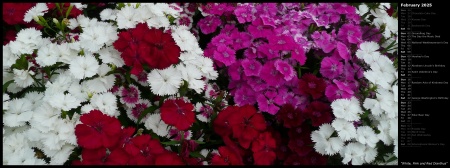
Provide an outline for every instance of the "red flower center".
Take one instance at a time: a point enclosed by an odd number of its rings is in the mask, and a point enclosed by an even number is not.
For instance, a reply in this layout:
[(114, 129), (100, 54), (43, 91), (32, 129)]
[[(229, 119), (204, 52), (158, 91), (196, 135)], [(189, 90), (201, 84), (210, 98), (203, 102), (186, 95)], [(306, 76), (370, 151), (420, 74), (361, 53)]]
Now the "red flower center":
[(102, 133), (103, 131), (103, 124), (101, 123), (96, 123), (93, 127), (97, 132)]

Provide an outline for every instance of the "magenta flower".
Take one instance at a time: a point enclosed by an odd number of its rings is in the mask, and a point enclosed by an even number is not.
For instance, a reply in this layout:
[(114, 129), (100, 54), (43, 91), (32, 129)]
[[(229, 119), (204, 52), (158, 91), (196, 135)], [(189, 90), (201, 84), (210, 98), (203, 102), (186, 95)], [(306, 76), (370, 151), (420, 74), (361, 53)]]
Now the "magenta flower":
[(277, 58), (279, 58), (281, 56), (279, 50), (276, 50), (273, 45), (269, 43), (270, 44), (263, 44), (258, 47), (258, 51), (259, 51), (263, 54), (264, 54), (265, 57), (270, 60)]
[(257, 95), (254, 90), (246, 85), (242, 86), (244, 87), (237, 88), (235, 94), (234, 99), (235, 103), (239, 106), (250, 105), (254, 105), (252, 104), (256, 103), (256, 95)]
[[(255, 7), (257, 12), (262, 13), (260, 14), (265, 14), (269, 16), (275, 16), (278, 10), (277, 8), (277, 4), (275, 3), (262, 3), (260, 4)], [(283, 4), (285, 4), (284, 2)]]
[(241, 61), (236, 61), (236, 62), (229, 66), (228, 71), (228, 73), (232, 80), (240, 80), (244, 70), (243, 71), (243, 67), (241, 65)]
[(248, 48), (251, 44), (252, 37), (249, 33), (243, 32), (233, 31), (230, 36), (233, 41), (232, 44), (231, 44), (234, 50), (240, 50), (238, 49)]
[(331, 102), (337, 99), (346, 98), (350, 98), (352, 97), (354, 92), (349, 88), (348, 87), (344, 87), (344, 85), (340, 84), (339, 86), (335, 84), (332, 84), (328, 85), (325, 91), (325, 94), (329, 101)]
[(247, 31), (255, 38), (266, 37), (268, 35), (273, 34), (273, 27), (269, 26), (265, 26), (261, 18), (257, 18), (247, 27)]
[(382, 37), (382, 34), (378, 33), (379, 31), (380, 30), (374, 27), (368, 26), (363, 26), (361, 31), (364, 32), (362, 36), (364, 42), (365, 41), (380, 41)]
[(203, 34), (209, 34), (215, 32), (217, 28), (221, 23), (221, 21), (219, 17), (218, 16), (210, 15), (202, 19), (198, 22), (198, 25)]
[(268, 85), (267, 84), (263, 79), (258, 76), (254, 76), (256, 77), (248, 77), (246, 78), (247, 80), (248, 85), (255, 91), (257, 92), (267, 89)]
[(274, 115), (278, 112), (279, 108), (279, 107), (274, 104), (274, 99), (277, 95), (277, 93), (273, 91), (266, 91), (266, 92), (263, 96), (263, 94), (258, 95), (257, 100), (259, 109), (263, 112), (267, 112), (270, 114)]
[(353, 63), (354, 64), (349, 63), (345, 63), (343, 69), (343, 76), (344, 76), (346, 80), (350, 80), (361, 79), (363, 76), (364, 69), (358, 65)]
[(301, 45), (297, 45), (291, 53), (291, 57), (295, 60), (299, 62), (298, 63), (301, 65), (303, 65), (307, 62), (306, 61), (307, 58), (304, 50), (302, 46), (301, 48)]
[(270, 61), (265, 63), (261, 71), (261, 78), (270, 86), (274, 86), (276, 87), (282, 85), (285, 81), (284, 76), (281, 72), (277, 70), (275, 66), (274, 61)]
[(223, 33), (220, 33), (220, 34), (216, 36), (211, 39), (211, 43), (216, 46), (224, 45), (227, 46), (232, 44), (233, 42), (232, 38), (229, 36)]
[(243, 69), (245, 75), (248, 76), (259, 76), (262, 66), (260, 62), (254, 59), (245, 59), (241, 61)]
[(326, 31), (321, 31), (320, 33), (317, 31), (315, 31), (311, 36), (313, 39), (315, 43), (319, 48), (323, 50), (323, 52), (328, 53), (332, 51), (335, 47), (335, 42), (331, 35), (327, 34)]
[(327, 57), (323, 59), (321, 63), (320, 73), (325, 77), (331, 79), (337, 78), (342, 72), (343, 70), (343, 64), (335, 59), (331, 57)]
[(362, 35), (360, 27), (352, 24), (344, 24), (339, 30), (338, 35), (337, 33), (337, 38), (342, 41), (354, 44), (358, 44), (358, 43), (362, 42)]
[(273, 49), (278, 50), (290, 50), (294, 49), (296, 45), (297, 45), (292, 37), (286, 35), (283, 35), (279, 36), (268, 36), (269, 43), (271, 44)]
[(253, 15), (254, 13), (251, 5), (241, 5), (235, 8), (234, 13), (235, 14), (237, 19), (238, 19), (239, 23), (252, 22), (256, 17)]
[(284, 75), (284, 78), (286, 81), (290, 81), (296, 74), (295, 75), (294, 70), (291, 65), (287, 63), (284, 61), (280, 60), (276, 60), (275, 62), (275, 66), (276, 70), (277, 70), (282, 74)]
[(120, 92), (119, 90), (120, 95), (120, 99), (121, 103), (125, 104), (130, 107), (134, 107), (135, 104), (139, 101), (140, 97), (140, 92), (136, 86), (134, 85), (129, 85), (129, 87), (128, 88), (124, 87), (121, 87)]
[(226, 66), (230, 66), (232, 64), (236, 62), (235, 50), (232, 49), (226, 46), (222, 45), (221, 45), (219, 46), (218, 46), (216, 51), (214, 53), (214, 59), (219, 61), (226, 65)]
[(340, 42), (338, 42), (337, 45), (337, 47), (336, 47), (340, 57), (346, 61), (348, 61), (350, 58), (350, 52), (346, 45), (344, 43)]

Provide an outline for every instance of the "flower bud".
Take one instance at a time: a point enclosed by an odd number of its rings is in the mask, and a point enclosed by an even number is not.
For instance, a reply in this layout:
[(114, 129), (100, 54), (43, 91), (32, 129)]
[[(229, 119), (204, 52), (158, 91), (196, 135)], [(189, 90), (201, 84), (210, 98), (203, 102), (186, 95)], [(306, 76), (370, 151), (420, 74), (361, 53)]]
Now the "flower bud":
[(56, 24), (59, 24), (59, 21), (55, 18), (53, 18), (53, 22)]
[(40, 21), (38, 17), (39, 16), (34, 15), (33, 18), (33, 20), (37, 22), (38, 24)]

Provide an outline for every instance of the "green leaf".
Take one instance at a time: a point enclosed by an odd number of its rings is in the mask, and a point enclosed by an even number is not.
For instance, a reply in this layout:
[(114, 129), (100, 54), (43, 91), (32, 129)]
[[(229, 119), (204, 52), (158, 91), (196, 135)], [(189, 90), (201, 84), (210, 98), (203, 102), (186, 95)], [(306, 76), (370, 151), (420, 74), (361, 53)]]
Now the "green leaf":
[(206, 158), (197, 151), (193, 151), (195, 152), (190, 152), (189, 155), (196, 158), (200, 158), (204, 159)]
[(388, 160), (387, 162), (391, 162), (397, 159), (394, 155), (393, 157)]
[(205, 144), (205, 142), (196, 140), (193, 140), (198, 144)]
[(175, 141), (161, 142), (161, 144), (166, 145), (173, 145), (181, 143), (179, 142), (181, 141), (177, 141), (173, 140)]
[(11, 80), (9, 81), (4, 84), (3, 85), (3, 93), (5, 93), (9, 85), (15, 81), (13, 80)]
[(138, 119), (137, 124), (139, 124), (143, 117), (147, 115), (149, 113), (153, 112), (157, 109), (159, 108), (156, 106), (152, 106), (150, 107), (149, 107), (143, 111), (140, 115)]
[(66, 12), (65, 17), (66, 18), (67, 18), (71, 11), (74, 5), (70, 5)]

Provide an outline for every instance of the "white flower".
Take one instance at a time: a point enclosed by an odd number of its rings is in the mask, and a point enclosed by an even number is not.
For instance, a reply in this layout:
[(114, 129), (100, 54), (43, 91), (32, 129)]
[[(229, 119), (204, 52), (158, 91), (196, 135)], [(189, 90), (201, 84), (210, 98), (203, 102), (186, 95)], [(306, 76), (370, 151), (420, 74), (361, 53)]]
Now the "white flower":
[(199, 57), (199, 59), (197, 60), (199, 64), (198, 66), (202, 72), (204, 76), (208, 79), (215, 80), (218, 76), (218, 72), (214, 69), (213, 62), (210, 58), (204, 57)]
[(336, 118), (331, 124), (338, 133), (338, 135), (342, 140), (346, 141), (356, 138), (356, 131), (355, 127), (352, 123), (345, 120), (344, 119)]
[(81, 114), (89, 113), (90, 111), (95, 110), (94, 106), (93, 106), (89, 103), (84, 105), (81, 107)]
[(40, 48), (39, 49), (37, 53), (36, 62), (37, 63), (43, 67), (48, 66), (54, 65), (58, 60), (58, 57), (59, 51), (56, 44), (52, 43), (49, 44)]
[[(41, 41), (42, 39), (42, 32), (37, 30), (33, 27), (29, 28), (23, 29), (17, 34), (16, 41), (24, 42), (22, 43), (29, 45), (34, 49), (37, 49), (37, 47)], [(29, 53), (27, 54), (32, 54), (30, 53)]]
[(29, 148), (24, 148), (11, 155), (15, 156), (13, 157), (11, 157), (7, 162), (8, 165), (46, 165), (46, 163), (45, 161), (41, 159), (37, 159), (35, 156), (35, 153), (33, 149)]
[(75, 147), (74, 145), (66, 144), (64, 144), (61, 148), (61, 150), (51, 150), (47, 148), (44, 148), (42, 149), (46, 156), (50, 157), (51, 158), (50, 163), (50, 165), (62, 165), (68, 160), (70, 155)]
[(386, 39), (387, 38), (391, 37), (391, 34), (397, 34), (398, 30), (398, 19), (391, 17), (386, 17), (384, 20), (386, 25), (385, 30), (383, 33), (383, 35)]
[(196, 92), (200, 94), (203, 90), (205, 85), (205, 83), (202, 79), (201, 81), (202, 75), (202, 74), (200, 70), (195, 66), (190, 64), (185, 65), (181, 64), (178, 64), (176, 68), (182, 75), (182, 79), (183, 79), (189, 83), (188, 88), (195, 90)]
[(396, 118), (394, 119), (389, 120), (390, 126), (389, 134), (394, 140), (394, 144), (395, 142), (395, 140), (399, 139), (398, 138), (398, 119)]
[(4, 136), (7, 136), (18, 133), (23, 134), (25, 134), (31, 127), (29, 125), (25, 125), (16, 127), (11, 127), (4, 125)]
[[(133, 121), (137, 123), (138, 120), (140, 115), (142, 114), (145, 109), (144, 106), (136, 106), (136, 104), (143, 104), (148, 107), (152, 106), (150, 102), (151, 101), (149, 101), (145, 99), (139, 99), (139, 101), (135, 104), (133, 104), (133, 107), (129, 106), (125, 107), (126, 111), (128, 118), (129, 118)], [(144, 121), (148, 118), (150, 114), (146, 114), (141, 120), (139, 124), (144, 123)]]
[(101, 13), (100, 11), (100, 16), (101, 20), (105, 21), (106, 20), (115, 20), (116, 18), (116, 13), (118, 12), (117, 10), (113, 10), (109, 8), (104, 9)]
[(83, 79), (89, 77), (91, 77), (97, 74), (99, 68), (99, 64), (98, 62), (93, 56), (89, 55), (84, 55), (86, 56), (80, 56), (74, 59), (70, 62), (69, 70), (76, 79)]
[(56, 120), (58, 120), (61, 115), (61, 111), (58, 109), (54, 108), (48, 103), (44, 102), (40, 106), (36, 108), (30, 121), (29, 120), (31, 127), (43, 133), (48, 133), (46, 132), (52, 131), (57, 128), (55, 126)]
[(8, 110), (9, 108), (9, 101), (7, 101), (11, 99), (10, 98), (8, 94), (4, 93), (3, 96), (3, 110)]
[(77, 8), (77, 9), (82, 10), (85, 8), (87, 8), (87, 4), (77, 3), (70, 3), (70, 5), (72, 5)]
[(394, 142), (395, 147), (394, 148), (394, 154), (398, 159), (398, 139), (395, 139)]
[(397, 116), (398, 114), (398, 102), (395, 102), (394, 99), (394, 94), (391, 92), (385, 89), (379, 88), (378, 90), (377, 88), (377, 93), (376, 95), (378, 100), (380, 104), (380, 108), (385, 111), (386, 115), (388, 115), (389, 118), (393, 118)]
[(29, 148), (28, 141), (24, 134), (25, 133), (13, 133), (15, 134), (6, 135), (4, 136), (3, 145), (3, 163), (7, 162), (8, 161), (15, 156), (11, 154), (13, 154), (17, 153), (21, 150), (25, 148)]
[(355, 12), (358, 14), (361, 16), (362, 16), (368, 12), (369, 12), (369, 9), (367, 5), (363, 3), (362, 4), (358, 6), (358, 10)]
[(77, 107), (81, 104), (80, 100), (79, 100), (69, 93), (66, 94), (62, 93), (57, 93), (50, 97), (50, 98), (48, 101), (52, 107), (59, 109), (61, 109), (65, 111), (69, 111), (69, 110)]
[(144, 125), (147, 129), (151, 130), (159, 136), (163, 137), (167, 135), (168, 135), (169, 131), (169, 127), (166, 123), (161, 120), (161, 118), (160, 114), (155, 112), (155, 113), (149, 116), (147, 120), (145, 120), (145, 124)]
[(394, 97), (394, 102), (397, 102), (398, 104), (398, 85), (396, 84), (392, 86), (392, 89)]
[[(144, 23), (146, 19), (147, 20), (151, 18), (156, 16), (154, 14), (153, 12), (149, 7), (148, 5), (144, 5), (142, 4), (138, 7), (140, 8), (135, 9), (135, 18), (134, 16), (133, 20), (140, 23)], [(147, 4), (146, 2), (145, 4)]]
[(150, 84), (151, 90), (154, 94), (162, 96), (163, 95), (173, 95), (177, 93), (179, 88), (182, 83), (182, 76), (180, 72), (172, 66), (169, 67), (163, 70), (155, 69), (151, 71), (148, 75), (148, 83)]
[(376, 10), (370, 10), (370, 12), (375, 18), (372, 23), (374, 25), (379, 29), (382, 24), (384, 24), (385, 21), (383, 20), (388, 17), (389, 17), (388, 13), (384, 10), (378, 9), (374, 9)]
[(361, 165), (365, 163), (364, 157), (365, 145), (362, 144), (357, 142), (354, 142), (347, 144), (344, 148), (340, 153), (343, 158), (342, 163), (347, 164), (348, 164), (348, 162), (352, 161), (351, 164), (354, 165)]
[(33, 84), (34, 82), (34, 81), (31, 75), (32, 75), (36, 74), (32, 71), (25, 70), (13, 69), (14, 77), (14, 83), (18, 85), (19, 86), (24, 88)]
[(24, 98), (28, 99), (29, 100), (30, 100), (32, 107), (32, 109), (35, 109), (40, 106), (43, 102), (44, 93), (40, 92), (32, 91), (34, 92), (28, 92), (25, 96)]
[(113, 64), (118, 67), (122, 67), (125, 64), (124, 61), (120, 55), (120, 52), (116, 50), (113, 46), (109, 46), (104, 48), (103, 48), (98, 52), (100, 56), (98, 57), (103, 60), (101, 61), (104, 63), (109, 63)]
[(19, 57), (12, 53), (8, 42), (8, 44), (3, 46), (3, 67), (7, 67), (8, 68), (12, 66), (14, 63), (15, 65), (16, 60), (20, 58)]
[(365, 162), (369, 163), (373, 162), (378, 154), (378, 152), (376, 148), (366, 146), (365, 149), (364, 154), (364, 158)]
[[(14, 75), (13, 73), (9, 73), (7, 70), (3, 69), (3, 85), (5, 85), (5, 83), (10, 82), (8, 81), (14, 80)], [(14, 93), (16, 93), (22, 90), (23, 88), (17, 85), (13, 82), (12, 84), (11, 82), (7, 88), (7, 91)]]
[(81, 85), (76, 82), (73, 82), (68, 89), (69, 94), (70, 93), (81, 102), (83, 102), (87, 101), (89, 97), (88, 96), (88, 92), (89, 92), (86, 85), (85, 84), (85, 82), (83, 82), (84, 85)]
[(49, 81), (45, 85), (47, 89), (45, 91), (45, 95), (44, 100), (48, 100), (51, 96), (55, 94), (64, 92), (68, 90), (71, 85), (75, 80), (72, 76), (69, 71), (64, 71), (62, 72), (58, 72), (61, 74), (57, 75), (53, 75), (51, 78), (55, 80), (53, 82)]
[(315, 131), (311, 134), (311, 138), (315, 143), (314, 147), (317, 152), (323, 155), (333, 155), (340, 151), (344, 145), (344, 143), (340, 138), (336, 137), (331, 137), (332, 133), (334, 132), (334, 128), (329, 124), (324, 124), (320, 126), (319, 130)]
[(359, 105), (359, 101), (354, 97), (350, 98), (352, 99), (338, 99), (332, 102), (331, 106), (333, 110), (333, 114), (338, 118), (340, 118), (344, 119), (348, 121), (356, 121), (360, 119), (360, 118), (358, 114), (364, 113)]
[(156, 16), (154, 17), (153, 17), (147, 20), (146, 22), (148, 26), (148, 27), (161, 28), (165, 28), (167, 29), (170, 25), (170, 23), (167, 17), (163, 16)]
[(91, 99), (91, 104), (99, 110), (103, 112), (105, 114), (109, 116), (116, 117), (120, 115), (119, 111), (117, 109), (117, 97), (111, 93), (109, 92), (104, 92), (106, 93), (97, 94), (93, 95)]
[(86, 85), (89, 89), (90, 90), (96, 91), (98, 93), (106, 92), (114, 86), (115, 76), (112, 74), (105, 76), (111, 69), (108, 65), (104, 64), (101, 64), (99, 70), (99, 74), (98, 72), (99, 77), (86, 81)]
[(377, 99), (366, 98), (363, 104), (364, 109), (365, 108), (371, 110), (371, 112), (372, 114), (377, 116), (381, 115), (384, 111), (383, 108), (382, 110), (380, 104)]
[(5, 126), (14, 127), (21, 126), (25, 125), (27, 121), (28, 121), (32, 118), (33, 112), (32, 105), (30, 101), (30, 100), (24, 98), (22, 99), (13, 99), (10, 101), (9, 108), (3, 115), (3, 122)]
[(32, 54), (34, 49), (36, 48), (29, 44), (26, 44), (23, 42), (17, 40), (15, 41), (11, 41), (9, 44), (11, 53), (15, 55), (30, 54)]
[(33, 18), (33, 17), (38, 16), (43, 16), (48, 9), (46, 3), (37, 3), (34, 7), (30, 8), (25, 14), (24, 19), (25, 22), (29, 23)]
[(57, 47), (58, 50), (56, 52), (58, 56), (58, 60), (59, 62), (63, 62), (69, 64), (73, 59), (77, 58), (78, 52), (76, 49), (71, 48), (71, 45), (74, 43), (64, 43), (57, 45)]
[(80, 34), (79, 39), (81, 45), (80, 46), (85, 49), (86, 49), (91, 52), (96, 52), (100, 50), (107, 41), (108, 43), (109, 38), (107, 33), (106, 35), (106, 32), (105, 27), (98, 25), (100, 26), (93, 26), (86, 28), (83, 29), (83, 33)]
[[(72, 18), (70, 19), (69, 20), (69, 25), (68, 23), (67, 27), (72, 30), (78, 27), (79, 26), (80, 26), (77, 20), (77, 18)], [(84, 15), (79, 15), (82, 16)]]
[(377, 135), (377, 136), (383, 143), (387, 145), (391, 145), (393, 141), (389, 134), (390, 124), (388, 120), (380, 120), (378, 126), (377, 124), (377, 128), (380, 132)]
[(359, 126), (357, 130), (357, 135), (356, 140), (362, 144), (366, 144), (371, 147), (374, 148), (379, 140), (377, 137), (377, 136), (373, 130), (373, 129), (368, 126)]
[(126, 6), (121, 9), (121, 10), (117, 12), (117, 18), (116, 16), (117, 25), (119, 29), (126, 29), (135, 28), (135, 27), (137, 23), (133, 18), (136, 17), (135, 11), (134, 7), (128, 6)]
[(195, 48), (198, 47), (198, 42), (194, 35), (192, 34), (186, 26), (182, 25), (181, 26), (177, 26), (172, 29), (172, 31), (173, 31), (171, 35), (175, 41), (182, 51), (190, 51)]

